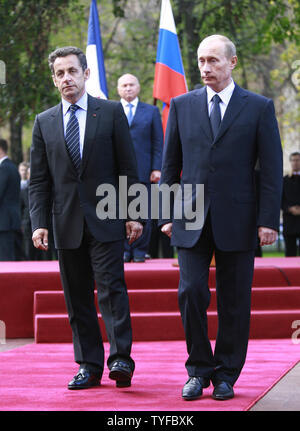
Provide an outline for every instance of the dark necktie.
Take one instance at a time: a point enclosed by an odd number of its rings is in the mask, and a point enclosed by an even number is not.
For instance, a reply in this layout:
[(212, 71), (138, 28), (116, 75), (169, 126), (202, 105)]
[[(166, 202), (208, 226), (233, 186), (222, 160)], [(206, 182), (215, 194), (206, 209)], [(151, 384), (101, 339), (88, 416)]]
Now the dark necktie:
[(68, 152), (77, 172), (79, 173), (81, 163), (80, 148), (80, 142), (79, 123), (75, 113), (80, 107), (74, 104), (69, 107), (71, 114), (67, 125), (66, 132), (66, 145)]
[(219, 104), (221, 101), (220, 97), (216, 94), (215, 94), (212, 99), (213, 105), (212, 110), (210, 116), (210, 121), (214, 140), (217, 135), (220, 126), (221, 120), (221, 115), (220, 108)]
[(129, 126), (130, 126), (133, 118), (133, 112), (132, 110), (133, 106), (130, 102), (129, 104), (128, 102), (127, 107), (129, 107), (129, 109), (127, 117)]

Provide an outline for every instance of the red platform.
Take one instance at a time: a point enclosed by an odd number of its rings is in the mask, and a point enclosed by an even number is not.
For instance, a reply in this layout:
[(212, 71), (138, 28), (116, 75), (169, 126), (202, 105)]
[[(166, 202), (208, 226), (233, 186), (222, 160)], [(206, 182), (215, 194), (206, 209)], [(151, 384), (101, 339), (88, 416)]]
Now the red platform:
[[(0, 262), (0, 319), (6, 324), (6, 338), (24, 338), (35, 337), (37, 342), (71, 342), (71, 333), (66, 312), (59, 274), (58, 262)], [(130, 301), (134, 339), (139, 341), (162, 340), (183, 340), (183, 332), (177, 302), (177, 289), (179, 278), (179, 268), (174, 265), (174, 259), (156, 259), (137, 264), (131, 263), (125, 265), (125, 274)], [(250, 338), (290, 338), (293, 331), (292, 322), (300, 319), (300, 258), (256, 258), (253, 285), (251, 327)], [(215, 293), (215, 268), (211, 268), (209, 282), (212, 294), (212, 298), (209, 310), (209, 332), (211, 338), (215, 338), (217, 327), (217, 319)], [(99, 320), (104, 333), (104, 327), (99, 314)]]

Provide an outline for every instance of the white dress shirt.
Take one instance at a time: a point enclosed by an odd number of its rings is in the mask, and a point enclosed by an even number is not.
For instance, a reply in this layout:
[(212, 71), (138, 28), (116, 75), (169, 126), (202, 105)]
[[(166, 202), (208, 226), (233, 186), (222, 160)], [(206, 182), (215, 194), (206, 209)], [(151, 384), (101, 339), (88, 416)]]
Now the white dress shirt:
[(208, 112), (209, 116), (210, 116), (213, 104), (212, 99), (216, 93), (220, 97), (221, 101), (219, 104), (221, 113), (221, 119), (223, 119), (224, 115), (230, 100), (235, 87), (235, 84), (233, 80), (231, 80), (231, 83), (219, 93), (217, 93), (212, 89), (208, 86), (207, 87), (207, 96)]
[[(86, 125), (87, 105), (88, 97), (86, 91), (83, 96), (76, 102), (76, 105), (80, 107), (75, 113), (79, 123), (80, 135), (80, 153), (82, 159), (85, 131)], [(63, 118), (64, 128), (64, 135), (66, 135), (66, 130), (70, 115), (69, 107), (72, 104), (64, 99), (62, 99)]]
[(133, 101), (129, 102), (128, 103), (125, 99), (121, 98), (120, 101), (123, 107), (124, 111), (126, 115), (128, 118), (129, 108), (128, 104), (130, 103), (133, 105), (132, 109), (133, 119), (136, 112), (137, 106), (139, 100), (137, 96)]

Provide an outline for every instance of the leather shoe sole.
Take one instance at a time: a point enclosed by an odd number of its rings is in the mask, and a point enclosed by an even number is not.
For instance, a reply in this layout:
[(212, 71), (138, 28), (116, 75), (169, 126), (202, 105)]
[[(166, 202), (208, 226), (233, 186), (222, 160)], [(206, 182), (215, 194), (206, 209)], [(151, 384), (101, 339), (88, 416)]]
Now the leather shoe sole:
[(212, 396), (213, 399), (221, 401), (230, 399), (234, 397), (234, 393), (233, 388), (228, 382), (223, 381), (215, 385), (215, 387)]
[(187, 401), (195, 400), (201, 397), (203, 390), (203, 388), (207, 388), (210, 384), (210, 380), (202, 377), (190, 377), (184, 386), (182, 392), (182, 398)]
[(137, 263), (141, 263), (145, 262), (145, 258), (141, 257), (134, 257), (133, 260), (133, 262)]
[(127, 387), (131, 386), (131, 381), (133, 373), (131, 369), (128, 364), (122, 361), (115, 361), (112, 366), (109, 374), (109, 378), (116, 381), (116, 386), (119, 387)]

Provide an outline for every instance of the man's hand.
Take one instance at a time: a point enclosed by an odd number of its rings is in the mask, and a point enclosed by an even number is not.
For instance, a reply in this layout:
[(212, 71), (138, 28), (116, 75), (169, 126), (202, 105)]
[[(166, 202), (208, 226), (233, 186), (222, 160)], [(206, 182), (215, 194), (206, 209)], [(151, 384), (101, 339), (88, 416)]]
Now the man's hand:
[(258, 234), (260, 241), (260, 245), (262, 246), (266, 245), (270, 245), (274, 243), (277, 239), (278, 235), (277, 231), (266, 227), (259, 227), (258, 230)]
[(158, 183), (160, 180), (161, 175), (161, 171), (157, 170), (153, 170), (151, 173), (150, 178), (150, 182), (154, 183)]
[(166, 223), (166, 224), (162, 226), (161, 231), (166, 234), (170, 239), (172, 235), (172, 223)]
[(143, 227), (141, 223), (133, 221), (130, 221), (126, 222), (126, 236), (128, 240), (128, 243), (131, 244), (135, 241), (141, 236), (143, 231)]
[(32, 239), (34, 246), (35, 247), (42, 250), (47, 251), (48, 249), (48, 229), (40, 228), (41, 229), (37, 229), (33, 232)]
[(294, 216), (300, 215), (300, 207), (299, 205), (295, 205), (290, 207), (289, 206), (288, 210), (291, 214), (296, 215)]

